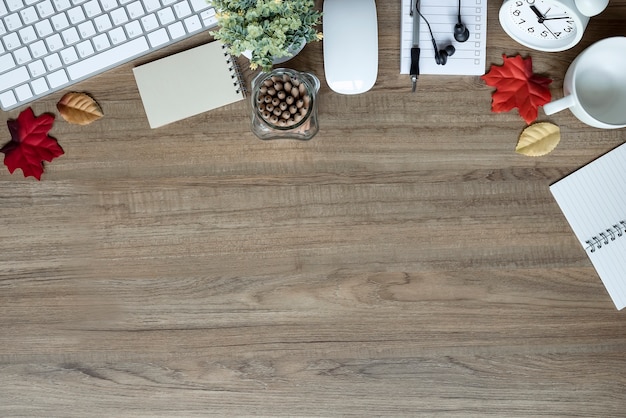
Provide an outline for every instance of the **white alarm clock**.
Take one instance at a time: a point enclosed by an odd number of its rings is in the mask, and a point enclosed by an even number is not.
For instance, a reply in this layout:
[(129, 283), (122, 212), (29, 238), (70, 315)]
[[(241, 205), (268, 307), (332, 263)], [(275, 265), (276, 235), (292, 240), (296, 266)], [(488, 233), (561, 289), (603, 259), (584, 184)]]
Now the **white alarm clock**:
[(550, 52), (562, 51), (573, 47), (581, 40), (590, 18), (602, 12), (608, 6), (608, 0), (504, 0), (499, 13), (499, 20), (506, 33), (519, 43), (533, 49)]

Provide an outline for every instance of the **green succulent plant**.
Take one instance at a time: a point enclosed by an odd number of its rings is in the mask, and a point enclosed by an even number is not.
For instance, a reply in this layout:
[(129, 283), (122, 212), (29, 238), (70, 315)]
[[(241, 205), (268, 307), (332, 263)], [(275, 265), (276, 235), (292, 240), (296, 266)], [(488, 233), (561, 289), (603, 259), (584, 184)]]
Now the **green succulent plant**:
[(240, 55), (245, 51), (251, 51), (250, 67), (254, 70), (261, 66), (263, 71), (271, 71), (273, 59), (290, 55), (289, 48), (302, 42), (307, 43), (322, 39), (322, 33), (317, 31), (316, 27), (321, 19), (321, 12), (315, 9), (315, 0), (213, 0), (212, 3), (217, 12), (218, 29), (211, 32), (214, 37), (228, 46), (230, 52), (235, 55)]

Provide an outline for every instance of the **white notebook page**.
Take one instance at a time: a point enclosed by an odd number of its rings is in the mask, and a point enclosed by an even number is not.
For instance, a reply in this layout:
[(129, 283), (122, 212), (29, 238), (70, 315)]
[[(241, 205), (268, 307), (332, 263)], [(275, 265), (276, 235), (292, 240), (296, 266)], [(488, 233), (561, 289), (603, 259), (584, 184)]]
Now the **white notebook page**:
[[(626, 143), (595, 160), (550, 186), (550, 189), (576, 236), (588, 255), (617, 308), (622, 310), (626, 304), (626, 227), (619, 222), (626, 221)], [(623, 230), (623, 236), (618, 236)]]
[[(470, 38), (462, 44), (456, 41), (453, 34), (454, 26), (457, 22), (458, 8), (458, 0), (420, 0), (420, 10), (431, 26), (438, 49), (442, 49), (451, 44), (455, 47), (456, 51), (448, 60), (447, 64), (443, 65), (436, 64), (432, 39), (425, 21), (420, 18), (420, 60), (419, 64), (420, 74), (465, 75), (484, 75), (486, 66), (487, 0), (461, 0), (461, 19), (470, 32)], [(416, 0), (402, 0), (401, 33), (401, 47), (400, 74), (408, 74), (410, 69), (410, 51), (413, 44), (412, 36), (413, 30), (413, 19), (410, 15), (411, 2)]]

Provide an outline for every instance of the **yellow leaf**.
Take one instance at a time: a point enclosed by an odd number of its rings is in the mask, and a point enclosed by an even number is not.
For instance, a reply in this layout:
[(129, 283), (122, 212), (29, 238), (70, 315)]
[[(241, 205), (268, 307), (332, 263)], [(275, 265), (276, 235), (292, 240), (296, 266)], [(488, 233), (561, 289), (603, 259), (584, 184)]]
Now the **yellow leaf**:
[(92, 97), (84, 93), (71, 92), (66, 94), (65, 94), (57, 104), (57, 108), (61, 116), (69, 123), (83, 125), (89, 124), (103, 116), (103, 113), (100, 107)]
[(525, 129), (521, 134), (516, 148), (516, 152), (527, 156), (542, 156), (547, 154), (556, 148), (560, 140), (560, 128), (552, 123), (542, 122), (531, 125)]

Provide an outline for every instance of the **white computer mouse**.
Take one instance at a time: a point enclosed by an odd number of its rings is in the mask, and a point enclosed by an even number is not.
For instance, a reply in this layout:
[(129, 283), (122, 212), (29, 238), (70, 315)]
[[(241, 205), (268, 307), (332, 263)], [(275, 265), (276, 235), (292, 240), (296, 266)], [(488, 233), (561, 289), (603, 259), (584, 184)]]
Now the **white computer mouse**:
[(360, 94), (372, 88), (376, 81), (378, 69), (378, 39), (377, 16), (375, 0), (324, 0), (323, 9), (323, 44), (324, 66), (326, 82), (333, 91), (343, 94)]

